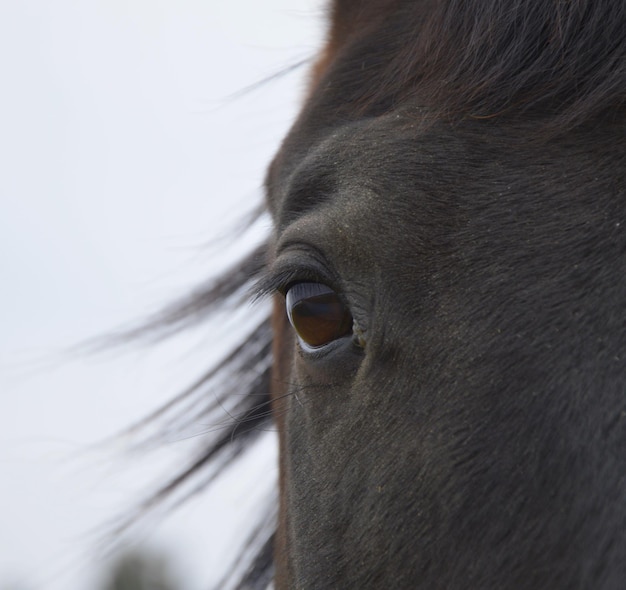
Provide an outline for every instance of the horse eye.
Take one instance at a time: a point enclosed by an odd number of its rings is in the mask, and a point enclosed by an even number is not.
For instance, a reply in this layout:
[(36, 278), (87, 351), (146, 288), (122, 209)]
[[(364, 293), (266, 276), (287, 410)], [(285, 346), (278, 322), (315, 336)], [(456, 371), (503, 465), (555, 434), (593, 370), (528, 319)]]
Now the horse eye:
[(297, 283), (290, 287), (286, 294), (286, 304), (289, 321), (302, 341), (310, 347), (318, 348), (351, 333), (353, 321), (352, 317), (347, 307), (333, 290), (321, 283), (305, 282), (307, 283)]

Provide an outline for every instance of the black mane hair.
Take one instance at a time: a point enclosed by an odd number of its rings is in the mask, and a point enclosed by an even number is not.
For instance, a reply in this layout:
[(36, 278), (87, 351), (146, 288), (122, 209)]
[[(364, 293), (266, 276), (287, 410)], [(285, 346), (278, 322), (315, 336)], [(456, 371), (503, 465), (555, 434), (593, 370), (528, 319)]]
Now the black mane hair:
[[(167, 511), (174, 509), (211, 484), (223, 470), (247, 450), (270, 428), (271, 418), (269, 385), (272, 362), (271, 348), (272, 342), (270, 320), (266, 314), (256, 313), (247, 332), (242, 330), (242, 341), (222, 355), (218, 362), (198, 377), (173, 399), (124, 432), (137, 434), (140, 448), (149, 448), (165, 440), (175, 439), (189, 428), (202, 424), (208, 425), (208, 435), (202, 437), (197, 453), (173, 476), (139, 505), (137, 511), (112, 526), (109, 537), (115, 539), (157, 508)], [(267, 244), (262, 243), (229, 267), (221, 276), (200, 286), (189, 295), (165, 308), (147, 323), (96, 342), (95, 349), (108, 348), (140, 340), (153, 344), (210, 319), (216, 312), (240, 307), (248, 302), (255, 278), (264, 266), (267, 254)], [(272, 552), (277, 500), (271, 497), (271, 504), (265, 507), (256, 523), (251, 526), (247, 540), (243, 540), (238, 560), (239, 570), (223, 577), (217, 588), (265, 589), (271, 580), (273, 571)], [(243, 224), (249, 226), (259, 217), (260, 209)]]
[[(434, 118), (454, 120), (465, 118), (539, 117), (552, 132), (563, 132), (624, 107), (626, 96), (626, 2), (610, 0), (414, 0), (335, 0), (332, 9), (332, 25), (328, 42), (329, 56), (322, 69), (313, 96), (327, 94), (334, 115), (347, 119), (378, 114), (394, 108), (410, 98), (417, 98)], [(188, 466), (156, 492), (151, 503), (164, 498), (190, 479), (197, 478), (199, 488), (208, 485), (222, 468), (251, 446), (271, 420), (269, 389), (272, 337), (269, 317), (265, 317), (247, 334), (244, 341), (164, 408), (146, 419), (160, 421), (168, 432), (197, 421), (223, 420), (222, 404), (227, 403), (233, 420), (213, 437)], [(265, 260), (267, 246), (260, 246), (214, 281), (164, 311), (147, 332), (166, 337), (208, 318), (218, 309), (240, 304)], [(244, 577), (233, 582), (237, 588), (266, 588), (272, 574), (273, 515), (270, 510), (252, 534), (242, 553), (248, 566)]]
[(330, 44), (342, 48), (336, 53), (341, 72), (328, 72), (341, 91), (341, 108), (362, 114), (393, 108), (408, 98), (417, 97), (434, 117), (454, 120), (465, 117), (484, 119), (506, 114), (517, 117), (534, 114), (549, 118), (548, 126), (554, 131), (563, 132), (610, 110), (623, 107), (626, 99), (626, 3), (609, 0), (511, 0), (384, 1), (378, 2), (338, 0), (335, 4)]

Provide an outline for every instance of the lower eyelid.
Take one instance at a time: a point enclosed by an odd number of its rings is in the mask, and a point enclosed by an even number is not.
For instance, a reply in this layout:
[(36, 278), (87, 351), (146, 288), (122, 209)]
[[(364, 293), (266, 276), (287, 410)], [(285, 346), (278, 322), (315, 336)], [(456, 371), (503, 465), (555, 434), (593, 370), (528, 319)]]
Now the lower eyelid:
[(299, 337), (297, 337), (298, 346), (300, 353), (308, 359), (316, 360), (317, 359), (321, 359), (334, 352), (341, 347), (346, 345), (349, 336), (346, 336), (319, 347), (312, 347), (308, 345)]

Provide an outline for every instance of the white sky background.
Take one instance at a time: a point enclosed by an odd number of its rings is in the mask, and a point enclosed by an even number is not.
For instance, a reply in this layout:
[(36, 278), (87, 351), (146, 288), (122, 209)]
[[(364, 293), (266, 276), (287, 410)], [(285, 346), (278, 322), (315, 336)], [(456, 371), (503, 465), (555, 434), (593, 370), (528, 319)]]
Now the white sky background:
[[(142, 348), (94, 359), (72, 358), (62, 352), (72, 344), (140, 318), (215, 272), (240, 246), (219, 254), (205, 246), (216, 234), (225, 233), (239, 213), (258, 202), (264, 169), (296, 113), (304, 85), (304, 69), (234, 102), (225, 97), (313, 53), (322, 36), (323, 13), (321, 0), (24, 0), (0, 2), (0, 588), (76, 590), (93, 589), (104, 565), (94, 546), (107, 519), (133, 506), (169, 466), (185, 459), (189, 442), (168, 445), (147, 457), (125, 458), (123, 441), (95, 450), (90, 445), (117, 432), (175, 393), (208, 364), (227, 339), (227, 331), (207, 326), (156, 350)], [(224, 566), (240, 534), (234, 515), (246, 521), (276, 476), (273, 460), (274, 442), (269, 437), (258, 454), (211, 493), (206, 493), (154, 529), (143, 529), (142, 541), (173, 555), (179, 579), (190, 589), (206, 588)], [(233, 323), (246, 324), (245, 313)]]

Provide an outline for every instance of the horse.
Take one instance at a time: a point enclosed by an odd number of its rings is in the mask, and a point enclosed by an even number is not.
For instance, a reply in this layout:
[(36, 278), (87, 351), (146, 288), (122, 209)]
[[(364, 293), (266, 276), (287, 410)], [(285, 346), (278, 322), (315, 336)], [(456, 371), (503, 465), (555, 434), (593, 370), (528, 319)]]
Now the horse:
[(163, 322), (173, 327), (236, 301), (249, 289), (272, 300), (271, 314), (252, 325), (243, 343), (189, 390), (202, 393), (207, 383), (220, 388), (220, 400), (233, 399), (234, 427), (214, 441), (165, 491), (214, 462), (228, 463), (252, 444), (265, 424), (273, 420), (279, 439), (279, 490), (275, 528), (271, 516), (255, 530), (250, 546), (256, 555), (236, 584), (244, 588), (315, 589), (622, 589), (626, 579), (626, 3), (613, 0), (331, 0), (327, 41), (313, 62), (302, 110), (268, 169), (265, 202), (274, 224), (270, 239), (216, 281), (168, 311)]

